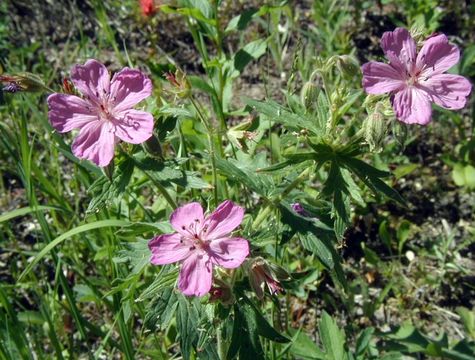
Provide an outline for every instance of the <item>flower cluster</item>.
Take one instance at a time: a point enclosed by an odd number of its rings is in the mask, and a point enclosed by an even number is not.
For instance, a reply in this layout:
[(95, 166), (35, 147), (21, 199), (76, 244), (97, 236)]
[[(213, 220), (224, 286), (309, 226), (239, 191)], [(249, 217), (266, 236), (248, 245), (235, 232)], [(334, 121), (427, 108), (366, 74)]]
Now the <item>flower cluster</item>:
[[(49, 119), (54, 128), (62, 133), (78, 129), (79, 133), (72, 145), (72, 151), (77, 157), (89, 160), (100, 166), (107, 166), (113, 158), (115, 145), (120, 141), (136, 144), (142, 143), (151, 137), (154, 125), (153, 117), (150, 113), (132, 108), (152, 94), (151, 80), (139, 70), (124, 68), (111, 78), (105, 66), (95, 60), (89, 60), (84, 64), (73, 67), (70, 78), (75, 88), (82, 96), (77, 96), (69, 81), (64, 82), (65, 93), (53, 93), (48, 97)], [(363, 88), (369, 94), (379, 95), (389, 93), (392, 106), (397, 118), (407, 124), (428, 124), (431, 120), (432, 102), (446, 109), (460, 109), (465, 106), (471, 90), (471, 83), (465, 77), (444, 73), (459, 61), (460, 53), (456, 46), (449, 43), (446, 35), (436, 34), (426, 39), (419, 51), (414, 40), (406, 29), (398, 28), (393, 31), (384, 33), (380, 43), (389, 63), (371, 61), (362, 66)], [(226, 199), (212, 214), (206, 215), (198, 202), (189, 203), (178, 208), (171, 215), (170, 222), (175, 231), (171, 234), (161, 234), (149, 241), (152, 265), (181, 263), (178, 287), (184, 295), (202, 296), (211, 292), (211, 300), (221, 299), (228, 303), (234, 300), (231, 286), (219, 278), (213, 279), (213, 268), (237, 269), (245, 260), (250, 253), (248, 240), (230, 235), (242, 222), (245, 209)], [(271, 295), (283, 290), (280, 282), (290, 278), (284, 270), (259, 257), (248, 261), (249, 283), (259, 299), (263, 299), (266, 286)], [(369, 121), (379, 123), (366, 129), (370, 145), (377, 147), (385, 133), (381, 106), (375, 108)], [(191, 87), (183, 72), (167, 73), (167, 78), (178, 96), (185, 97), (190, 95)], [(3, 90), (13, 92), (32, 85), (23, 78), (0, 78), (7, 85)], [(348, 56), (337, 59), (342, 72), (349, 76), (354, 73), (355, 63)], [(303, 103), (310, 107), (316, 96), (317, 86), (309, 83), (303, 94)], [(154, 1), (141, 1), (141, 9), (146, 16), (152, 15), (155, 10)], [(246, 127), (236, 128), (229, 132), (235, 142), (246, 135)], [(299, 216), (312, 217), (299, 203), (293, 203), (292, 208)]]

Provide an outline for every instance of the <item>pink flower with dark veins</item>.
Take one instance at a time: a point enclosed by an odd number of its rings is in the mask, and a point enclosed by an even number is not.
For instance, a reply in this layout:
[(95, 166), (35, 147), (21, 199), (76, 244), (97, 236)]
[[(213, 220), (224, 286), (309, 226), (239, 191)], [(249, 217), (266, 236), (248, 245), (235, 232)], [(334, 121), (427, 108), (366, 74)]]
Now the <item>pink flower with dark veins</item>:
[(443, 74), (459, 61), (460, 53), (458, 47), (448, 43), (447, 37), (443, 34), (434, 34), (426, 40), (417, 55), (416, 43), (407, 30), (403, 28), (397, 28), (393, 31), (384, 33), (381, 40), (381, 46), (390, 64), (372, 61), (362, 66), (363, 78), (363, 87), (368, 94), (378, 94), (390, 93), (392, 106), (398, 119), (407, 124), (428, 124), (431, 120), (432, 102), (446, 109), (460, 109), (465, 106), (471, 90), (471, 83), (461, 75)]
[(213, 275), (213, 266), (220, 266), (224, 268), (233, 269), (239, 267), (249, 254), (249, 244), (247, 240), (239, 237), (231, 237), (230, 233), (241, 224), (245, 210), (227, 199), (212, 213), (205, 217), (201, 205), (196, 202), (190, 203), (176, 209), (170, 217), (170, 222), (176, 233), (160, 235), (149, 241), (149, 248), (152, 252), (151, 263), (155, 265), (161, 265), (182, 262), (178, 283), (178, 287), (183, 294), (188, 295), (202, 296), (209, 292), (211, 288)]
[(51, 124), (57, 131), (64, 133), (79, 128), (79, 133), (72, 145), (72, 151), (77, 158), (87, 159), (102, 167), (107, 166), (113, 158), (115, 145), (121, 140), (133, 144), (139, 144), (151, 137), (154, 123), (152, 114), (147, 112), (133, 109), (133, 107), (152, 94), (152, 84), (150, 79), (139, 70), (125, 68), (115, 74), (111, 79), (106, 67), (97, 61), (90, 59), (83, 65), (75, 65), (71, 71), (71, 81), (83, 97), (68, 94), (56, 93), (50, 95), (47, 100), (49, 108), (48, 116)]

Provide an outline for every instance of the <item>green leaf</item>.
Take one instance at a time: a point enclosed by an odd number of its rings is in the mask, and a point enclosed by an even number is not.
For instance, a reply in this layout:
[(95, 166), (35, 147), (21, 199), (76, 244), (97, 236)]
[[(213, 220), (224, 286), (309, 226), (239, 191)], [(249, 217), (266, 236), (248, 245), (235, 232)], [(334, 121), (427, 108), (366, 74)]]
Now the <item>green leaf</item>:
[(145, 315), (145, 325), (154, 332), (157, 326), (162, 330), (167, 328), (173, 318), (174, 315), (178, 306), (178, 300), (176, 290), (171, 286), (163, 288), (161, 291), (155, 293), (156, 295), (149, 304)]
[(307, 129), (318, 135), (318, 134), (322, 134), (322, 130), (315, 126), (315, 121), (312, 119), (304, 115), (299, 115), (291, 112), (286, 108), (271, 100), (267, 101), (260, 101), (244, 98), (244, 102), (249, 106), (253, 107), (258, 112), (266, 116), (272, 121), (285, 125), (287, 128), (299, 131), (303, 129)]
[(250, 189), (258, 194), (265, 196), (273, 188), (273, 184), (268, 176), (256, 174), (255, 170), (248, 168), (241, 162), (231, 159), (225, 160), (219, 157), (215, 157), (216, 166), (221, 174), (225, 175), (229, 179), (243, 184)]
[(475, 312), (464, 307), (457, 307), (456, 311), (459, 315), (464, 326), (465, 330), (469, 336), (473, 339), (475, 339)]
[(267, 42), (263, 39), (259, 39), (247, 44), (234, 55), (234, 67), (237, 71), (241, 73), (244, 69), (251, 61), (255, 60), (264, 55), (267, 47)]
[(180, 337), (180, 348), (184, 359), (187, 360), (191, 358), (194, 343), (198, 340), (198, 334), (197, 330), (199, 323), (200, 314), (199, 309), (199, 299), (195, 298), (191, 299), (187, 299), (182, 295), (178, 295), (178, 306), (176, 320), (178, 333)]
[(403, 247), (405, 243), (408, 239), (410, 235), (411, 231), (411, 224), (408, 220), (403, 220), (399, 225), (396, 234), (396, 236), (398, 240), (398, 254), (400, 255), (402, 252)]
[(260, 172), (271, 172), (279, 170), (291, 165), (299, 164), (299, 163), (310, 160), (315, 160), (315, 154), (313, 153), (295, 153), (297, 154), (286, 155), (287, 160), (284, 161), (267, 167), (258, 169), (257, 171)]
[(238, 30), (240, 31), (245, 30), (249, 23), (254, 19), (256, 15), (259, 15), (258, 10), (259, 12), (259, 10), (255, 8), (251, 8), (246, 10), (240, 14), (232, 18), (229, 22), (225, 30), (225, 33), (229, 33), (233, 31)]
[(280, 343), (286, 343), (290, 341), (288, 338), (282, 335), (274, 329), (264, 317), (261, 313), (251, 301), (251, 300), (244, 296), (244, 301), (238, 303), (240, 310), (244, 313), (246, 318), (256, 326), (258, 334), (272, 341)]
[(26, 207), (18, 209), (13, 210), (0, 215), (0, 223), (8, 221), (17, 217), (24, 216), (37, 211), (46, 211), (50, 210), (61, 211), (66, 211), (65, 209), (58, 207), (54, 206), (40, 205), (38, 206)]
[(365, 354), (368, 348), (368, 346), (373, 335), (375, 330), (373, 327), (369, 327), (364, 330), (359, 336), (356, 343), (356, 356), (361, 356)]
[(226, 359), (232, 359), (239, 355), (239, 360), (264, 360), (265, 358), (264, 352), (261, 345), (255, 323), (252, 319), (248, 319), (237, 304), (235, 304), (234, 309), (235, 318), (234, 319), (231, 343), (229, 347)]
[(127, 221), (117, 220), (102, 220), (82, 225), (70, 230), (56, 238), (49, 243), (34, 257), (33, 261), (29, 263), (27, 267), (21, 274), (18, 279), (19, 282), (32, 270), (41, 259), (45, 256), (55, 247), (61, 243), (65, 240), (73, 236), (81, 233), (90, 231), (95, 229), (107, 227), (123, 227), (131, 225), (131, 223)]
[(456, 164), (452, 172), (452, 176), (454, 181), (457, 186), (465, 186), (471, 189), (475, 189), (475, 167), (468, 165), (464, 166), (463, 164)]
[(118, 251), (118, 256), (113, 258), (113, 261), (117, 263), (125, 262), (129, 262), (132, 267), (129, 276), (134, 275), (140, 273), (145, 266), (149, 264), (150, 260), (150, 251), (148, 247), (148, 240), (140, 239), (138, 241), (131, 243), (124, 243), (125, 248)]
[(309, 336), (299, 329), (294, 338), (290, 351), (293, 356), (298, 359), (307, 360), (325, 360), (326, 358), (325, 353), (321, 350), (320, 350), (315, 342), (309, 338)]
[(94, 212), (100, 208), (105, 206), (112, 200), (120, 200), (128, 185), (132, 176), (134, 168), (134, 160), (129, 158), (120, 163), (113, 175), (112, 180), (105, 176), (98, 178), (91, 186), (88, 191), (93, 197), (86, 211), (88, 213)]
[(339, 329), (335, 322), (332, 318), (327, 312), (323, 311), (322, 316), (319, 327), (319, 331), (323, 345), (324, 345), (326, 357), (324, 357), (328, 360), (343, 360), (348, 359), (345, 349), (345, 335), (343, 331)]

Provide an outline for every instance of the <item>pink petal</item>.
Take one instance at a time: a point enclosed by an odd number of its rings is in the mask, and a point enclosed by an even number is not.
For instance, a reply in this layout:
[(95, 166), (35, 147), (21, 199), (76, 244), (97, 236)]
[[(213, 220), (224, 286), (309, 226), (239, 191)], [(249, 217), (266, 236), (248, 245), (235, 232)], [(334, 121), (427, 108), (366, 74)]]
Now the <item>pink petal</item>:
[(369, 94), (373, 94), (377, 95), (397, 90), (405, 86), (404, 77), (390, 65), (379, 62), (372, 62), (367, 63), (362, 66), (363, 78), (363, 86), (365, 91)]
[(464, 77), (459, 75), (443, 74), (438, 74), (430, 77), (425, 81), (421, 81), (420, 85), (424, 87), (431, 97), (433, 102), (442, 107), (449, 109), (460, 109), (465, 106), (472, 87), (471, 83)]
[(381, 46), (386, 56), (390, 57), (392, 56), (387, 54), (391, 52), (396, 55), (402, 65), (404, 65), (408, 72), (411, 72), (416, 60), (416, 45), (408, 30), (404, 28), (396, 28), (393, 32), (385, 32), (381, 39)]
[(394, 94), (391, 98), (393, 108), (398, 119), (407, 124), (418, 124), (425, 125), (431, 121), (431, 115), (432, 111), (429, 96), (425, 91), (413, 87), (409, 87)]
[(116, 141), (113, 126), (110, 122), (96, 121), (84, 125), (75, 139), (72, 145), (72, 151), (77, 158), (87, 159), (99, 166), (104, 167), (108, 165), (114, 156), (114, 149)]
[(139, 70), (127, 68), (124, 68), (113, 76), (111, 84), (111, 98), (116, 103), (115, 110), (119, 112), (129, 109), (152, 94), (152, 81)]
[(82, 99), (77, 96), (57, 93), (53, 93), (47, 99), (48, 106), (49, 108), (48, 117), (51, 124), (56, 130), (62, 133), (70, 131), (74, 129), (80, 128), (89, 122), (98, 120), (98, 116), (90, 111), (91, 104)]
[(225, 268), (236, 268), (240, 266), (245, 259), (249, 254), (249, 244), (247, 240), (242, 238), (222, 238), (210, 242), (209, 247), (213, 262)]
[(217, 239), (224, 237), (231, 233), (234, 229), (240, 225), (243, 219), (244, 214), (244, 210), (242, 207), (235, 205), (232, 201), (226, 200), (219, 205), (214, 212), (205, 219), (205, 225), (203, 231), (207, 231), (201, 235), (208, 240)]
[(212, 264), (208, 256), (196, 252), (184, 260), (181, 269), (179, 278), (178, 287), (184, 295), (193, 296), (191, 295), (202, 296), (210, 291), (212, 283)]
[(130, 109), (116, 115), (116, 136), (122, 140), (129, 143), (136, 144), (142, 143), (151, 137), (154, 125), (154, 120), (152, 114), (142, 111)]
[(170, 221), (171, 224), (174, 229), (181, 234), (190, 235), (189, 231), (193, 231), (193, 234), (195, 234), (200, 230), (203, 223), (204, 217), (203, 210), (201, 206), (198, 202), (193, 202), (182, 206), (178, 208), (171, 214)]
[(160, 265), (169, 264), (180, 261), (186, 258), (190, 253), (190, 248), (189, 244), (183, 236), (177, 233), (172, 234), (168, 234), (160, 235), (156, 237), (149, 241), (148, 246), (152, 253), (150, 260), (152, 264), (156, 265)]
[(417, 57), (417, 68), (422, 71), (420, 75), (422, 77), (430, 76), (433, 74), (441, 74), (450, 68), (458, 62), (460, 57), (459, 49), (455, 45), (449, 44), (446, 36), (442, 34), (427, 39)]
[(92, 59), (87, 61), (84, 65), (75, 65), (71, 71), (71, 79), (76, 88), (84, 95), (89, 97), (92, 100), (99, 103), (102, 98), (110, 92), (110, 77), (106, 67), (98, 61)]

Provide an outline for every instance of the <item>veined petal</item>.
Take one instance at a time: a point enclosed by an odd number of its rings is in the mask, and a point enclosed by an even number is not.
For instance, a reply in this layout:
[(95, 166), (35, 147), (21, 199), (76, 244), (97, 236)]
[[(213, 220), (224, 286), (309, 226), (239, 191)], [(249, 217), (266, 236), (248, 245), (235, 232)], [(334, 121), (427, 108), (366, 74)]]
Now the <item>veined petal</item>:
[(460, 109), (465, 106), (472, 87), (471, 83), (464, 77), (459, 75), (445, 74), (438, 74), (430, 77), (424, 81), (420, 81), (420, 85), (423, 86), (436, 104), (447, 109)]
[(379, 62), (370, 61), (362, 66), (363, 78), (363, 87), (366, 92), (370, 94), (381, 94), (397, 90), (405, 86), (404, 77), (390, 65)]
[(403, 28), (397, 28), (391, 32), (385, 32), (381, 39), (381, 46), (386, 56), (389, 52), (393, 52), (397, 56), (400, 61), (400, 63), (404, 65), (408, 72), (411, 73), (416, 61), (416, 44), (412, 37), (407, 29)]
[(428, 94), (423, 90), (413, 87), (409, 87), (394, 94), (391, 98), (392, 105), (396, 115), (399, 120), (407, 124), (416, 124), (425, 125), (431, 121), (431, 114), (432, 112), (430, 99)]
[(190, 254), (190, 246), (188, 241), (179, 233), (175, 233), (173, 234), (166, 234), (157, 236), (149, 241), (148, 246), (152, 253), (150, 261), (155, 265), (160, 265), (169, 264), (183, 260)]
[(139, 70), (136, 69), (124, 68), (113, 76), (111, 84), (111, 93), (110, 97), (115, 104), (115, 112), (121, 112), (131, 108), (152, 94), (152, 83), (150, 79)]
[(143, 111), (132, 109), (130, 109), (116, 115), (117, 122), (115, 123), (116, 127), (116, 136), (122, 140), (129, 143), (136, 144), (142, 143), (151, 137), (154, 125), (154, 120), (152, 114)]
[(108, 165), (114, 156), (114, 149), (116, 141), (113, 126), (110, 122), (96, 121), (84, 125), (75, 139), (72, 145), (72, 151), (77, 158), (87, 159), (99, 166), (104, 167)]
[(71, 71), (71, 79), (76, 88), (84, 95), (88, 97), (95, 102), (100, 103), (102, 98), (110, 92), (110, 76), (105, 66), (96, 60), (90, 59), (83, 65), (75, 65)]
[(235, 205), (231, 200), (226, 200), (219, 205), (214, 212), (205, 219), (203, 230), (202, 237), (208, 240), (217, 239), (224, 237), (231, 233), (234, 229), (240, 225), (243, 219), (244, 214), (244, 210), (242, 207)]
[(434, 36), (426, 40), (422, 48), (417, 57), (417, 69), (422, 70), (420, 77), (426, 77), (445, 72), (457, 63), (458, 63), (460, 56), (460, 52), (457, 46), (449, 44), (447, 37), (443, 34)]
[(184, 205), (174, 210), (170, 217), (170, 222), (173, 228), (178, 232), (185, 235), (190, 235), (190, 230), (194, 234), (198, 233), (202, 226), (204, 219), (203, 210), (201, 206), (198, 202), (193, 202)]
[(246, 239), (240, 238), (224, 238), (211, 241), (209, 245), (210, 254), (214, 263), (225, 268), (236, 268), (240, 266), (245, 259), (249, 254), (249, 243)]
[(210, 291), (212, 283), (212, 264), (208, 256), (195, 252), (183, 261), (179, 276), (178, 287), (184, 295), (193, 296), (202, 296)]
[(47, 99), (48, 106), (49, 108), (48, 117), (51, 124), (56, 130), (62, 133), (83, 127), (86, 124), (90, 122), (99, 120), (98, 116), (90, 110), (91, 104), (76, 96), (67, 94), (53, 93)]

